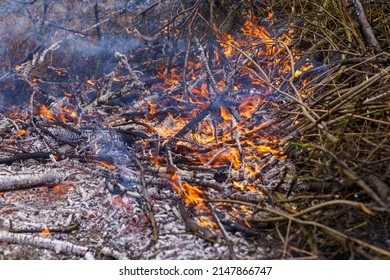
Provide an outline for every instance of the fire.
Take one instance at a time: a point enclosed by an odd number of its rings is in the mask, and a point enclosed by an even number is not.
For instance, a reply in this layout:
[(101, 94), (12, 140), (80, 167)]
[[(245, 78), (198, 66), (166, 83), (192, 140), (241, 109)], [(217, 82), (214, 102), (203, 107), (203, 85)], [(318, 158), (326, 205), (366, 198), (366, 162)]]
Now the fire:
[(71, 108), (64, 108), (64, 112), (68, 114), (68, 116), (74, 120), (77, 120), (78, 118), (77, 112), (74, 112), (76, 111), (69, 109)]
[(19, 137), (25, 134), (26, 132), (26, 130), (22, 129), (20, 130), (16, 133), (17, 138), (18, 137)]
[(274, 20), (274, 16), (272, 12), (270, 11), (268, 11), (268, 18), (272, 23)]
[(253, 228), (249, 223), (245, 217), (244, 220), (244, 221), (248, 228), (253, 229)]
[(87, 80), (87, 83), (90, 85), (94, 85), (95, 83), (91, 80)]
[(241, 210), (245, 211), (244, 212), (249, 214), (253, 214), (253, 211), (248, 209), (245, 205), (240, 205)]
[(196, 205), (201, 207), (204, 206), (203, 198), (201, 196), (204, 192), (198, 188), (194, 186), (191, 186), (189, 183), (185, 182), (181, 182), (180, 178), (175, 171), (174, 173), (171, 177), (173, 187), (184, 200), (185, 203), (189, 205)]
[(223, 46), (223, 51), (226, 57), (230, 57), (233, 53), (233, 48), (231, 45), (236, 43), (234, 40), (232, 35), (224, 33), (224, 34), (218, 36), (219, 41), (220, 39), (220, 44), (222, 48)]
[(245, 186), (244, 185), (237, 182), (233, 180), (232, 183), (233, 181), (233, 187), (238, 189), (243, 190), (245, 189)]
[(253, 114), (257, 109), (260, 104), (261, 100), (260, 101), (260, 96), (256, 95), (255, 95), (244, 100), (244, 102), (240, 104), (239, 108), (240, 112), (240, 116), (242, 116), (248, 118), (248, 119), (252, 117)]
[(204, 204), (203, 200), (201, 196), (204, 192), (198, 188), (196, 187), (191, 186), (189, 183), (185, 182), (184, 181), (182, 185), (183, 189), (184, 199), (186, 204), (194, 204), (200, 206), (204, 206)]
[(62, 102), (60, 102), (57, 109), (58, 110), (56, 114), (49, 110), (45, 104), (40, 105), (40, 111), (39, 115), (41, 118), (46, 117), (49, 122), (52, 122), (61, 121), (66, 124), (69, 120), (72, 121), (76, 121), (78, 118), (77, 112), (67, 107), (63, 109), (63, 105)]
[(45, 117), (51, 122), (57, 121), (56, 120), (56, 118), (51, 111), (49, 111), (47, 107), (45, 106), (47, 105), (42, 104), (40, 108), (40, 116), (41, 118)]
[(45, 238), (49, 236), (50, 235), (50, 231), (47, 227), (42, 231), (40, 232), (40, 236)]
[(221, 112), (221, 117), (226, 121), (230, 121), (232, 120), (232, 116), (231, 115), (225, 106), (221, 106), (220, 108)]
[[(211, 165), (211, 166), (215, 167), (223, 165), (232, 165), (234, 169), (239, 169), (241, 166), (240, 154), (237, 148), (230, 148), (229, 150), (224, 153), (221, 153), (214, 161)], [(204, 165), (210, 158), (199, 155), (199, 159), (201, 160)]]
[(152, 102), (148, 100), (147, 102), (149, 105), (149, 113), (150, 115), (154, 115), (156, 111), (157, 107), (157, 104), (153, 104)]
[[(15, 135), (16, 137), (20, 137), (24, 135), (26, 132), (26, 130), (22, 129), (18, 131)], [(9, 139), (10, 139), (11, 143), (12, 142), (14, 141), (14, 137), (12, 134)]]
[(217, 228), (218, 227), (217, 223), (216, 223), (212, 221), (207, 217), (203, 216), (200, 216), (199, 219), (200, 220), (198, 224), (205, 227)]
[(267, 50), (269, 50), (269, 46), (275, 44), (275, 40), (272, 39), (270, 34), (268, 30), (263, 26), (260, 26), (255, 24), (256, 18), (251, 19), (253, 20), (247, 20), (244, 24), (244, 28), (242, 28), (243, 35), (244, 34), (248, 36), (252, 36), (259, 37), (267, 46)]
[(114, 164), (103, 161), (98, 161), (98, 163), (109, 169), (116, 169), (116, 165)]
[(16, 65), (15, 68), (16, 71), (22, 71), (25, 67), (26, 66), (20, 65)]

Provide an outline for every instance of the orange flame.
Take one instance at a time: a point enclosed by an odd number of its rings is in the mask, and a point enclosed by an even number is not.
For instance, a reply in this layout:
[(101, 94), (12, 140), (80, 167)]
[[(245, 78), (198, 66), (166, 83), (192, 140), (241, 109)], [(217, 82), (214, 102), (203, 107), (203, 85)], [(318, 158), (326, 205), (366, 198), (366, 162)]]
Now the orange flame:
[(45, 106), (47, 105), (42, 104), (40, 108), (40, 117), (43, 118), (41, 117), (45, 117), (51, 122), (57, 121), (56, 120), (56, 118), (51, 111), (49, 111), (47, 107)]
[(201, 196), (204, 192), (198, 188), (190, 185), (189, 183), (185, 182), (182, 183), (179, 177), (176, 172), (171, 176), (171, 178), (173, 187), (179, 194), (184, 200), (185, 204), (194, 204), (198, 206), (204, 206), (203, 198)]
[(48, 237), (50, 234), (50, 230), (47, 228), (46, 228), (42, 231), (41, 231), (39, 235), (44, 238)]
[(22, 129), (20, 130), (16, 133), (17, 138), (18, 137), (24, 135), (26, 132), (26, 130)]
[(255, 96), (248, 97), (248, 98), (244, 100), (244, 102), (239, 105), (240, 115), (249, 119), (252, 115), (257, 109), (261, 101), (259, 96), (257, 95), (253, 95)]
[(221, 117), (226, 121), (230, 121), (232, 120), (232, 116), (231, 115), (225, 106), (221, 106), (220, 108), (221, 112)]
[(217, 223), (216, 223), (212, 221), (207, 217), (201, 216), (199, 216), (199, 218), (200, 222), (198, 224), (205, 227), (217, 228), (218, 227)]
[(104, 161), (99, 161), (97, 162), (109, 169), (116, 169), (116, 165), (114, 164), (109, 163)]

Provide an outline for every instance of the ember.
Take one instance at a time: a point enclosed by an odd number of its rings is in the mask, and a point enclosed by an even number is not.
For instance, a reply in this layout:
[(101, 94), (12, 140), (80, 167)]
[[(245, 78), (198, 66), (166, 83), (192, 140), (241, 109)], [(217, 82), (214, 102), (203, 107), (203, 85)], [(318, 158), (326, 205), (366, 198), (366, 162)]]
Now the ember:
[[(288, 41), (291, 32), (283, 33), (279, 39), (273, 39), (265, 26), (258, 25), (258, 19), (252, 15), (244, 24), (239, 35), (217, 33), (221, 48), (217, 45), (212, 51), (216, 61), (210, 63), (202, 42), (197, 41), (198, 53), (187, 56), (189, 69), (183, 70), (180, 65), (166, 65), (164, 60), (158, 61), (160, 65), (154, 75), (159, 79), (152, 84), (153, 92), (144, 86), (147, 80), (140, 80), (140, 76), (131, 68), (135, 61), (129, 61), (125, 55), (116, 53), (120, 59), (114, 71), (102, 78), (86, 79), (84, 98), (79, 100), (80, 116), (74, 109), (74, 98), (81, 95), (67, 90), (64, 94), (67, 98), (50, 103), (50, 111), (45, 104), (40, 104), (39, 120), (35, 120), (38, 130), (55, 140), (73, 146), (77, 150), (68, 149), (67, 154), (80, 153), (79, 161), (95, 155), (96, 162), (113, 173), (105, 173), (106, 184), (113, 193), (137, 190), (149, 202), (152, 198), (145, 186), (153, 186), (153, 169), (148, 166), (158, 166), (160, 177), (168, 180), (188, 209), (182, 211), (194, 211), (199, 213), (199, 227), (209, 227), (219, 232), (220, 222), (216, 221), (214, 215), (221, 215), (224, 211), (221, 205), (211, 208), (205, 201), (210, 198), (219, 199), (233, 195), (233, 190), (261, 194), (265, 180), (260, 174), (267, 165), (264, 161), (271, 154), (277, 155), (282, 159), (282, 146), (277, 143), (279, 127), (269, 118), (274, 108), (268, 106), (268, 96), (273, 94), (263, 82), (257, 83), (252, 74), (253, 66), (268, 57), (279, 55), (281, 61), (284, 45), (279, 45), (279, 40)], [(128, 109), (124, 109), (117, 87), (113, 82), (125, 87), (125, 92), (136, 88), (140, 93), (131, 100)], [(230, 219), (241, 219), (241, 215), (250, 215), (254, 212), (241, 204), (240, 211), (233, 209), (232, 218), (223, 217), (223, 224)], [(100, 113), (94, 115), (90, 104), (105, 106), (117, 98), (122, 107), (101, 107)], [(99, 123), (101, 114), (106, 115), (104, 122), (107, 132), (99, 133), (96, 128), (88, 129), (83, 127)], [(137, 172), (133, 162), (135, 156), (144, 169), (141, 179), (136, 179)], [(240, 58), (241, 49), (249, 41), (250, 48), (245, 56)], [(129, 35), (142, 36), (140, 32), (125, 28)], [(149, 208), (149, 219), (154, 227), (158, 226), (155, 221)], [(253, 229), (244, 216), (244, 223), (239, 226)], [(31, 81), (40, 91), (42, 86), (38, 80)], [(269, 59), (266, 66), (280, 68)], [(16, 136), (22, 136), (27, 129), (17, 131)], [(110, 157), (110, 161), (100, 160), (99, 156)], [(67, 69), (53, 71), (59, 76)], [(186, 223), (193, 223), (190, 217), (184, 217)], [(25, 72), (25, 67), (18, 67), (18, 71)], [(68, 122), (82, 124), (79, 128)], [(61, 161), (60, 156), (55, 155), (55, 161)], [(140, 146), (133, 147), (134, 139)], [(221, 71), (226, 65), (229, 72)], [(275, 71), (269, 68), (267, 75)], [(234, 61), (239, 68), (231, 66)], [(181, 87), (186, 82), (186, 90)], [(221, 181), (217, 176), (226, 178)], [(110, 132), (110, 126), (116, 129)], [(285, 64), (289, 65), (287, 56)], [(85, 139), (90, 140), (84, 144)]]
[[(324, 87), (320, 79), (311, 74), (317, 62), (307, 54), (307, 48), (293, 47), (305, 35), (292, 18), (283, 19), (283, 26), (278, 25), (278, 15), (262, 5), (258, 12), (241, 2), (230, 14), (240, 13), (232, 27), (224, 17), (223, 7), (211, 0), (210, 8), (215, 4), (216, 12), (210, 11), (208, 1), (195, 1), (190, 3), (167, 3), (146, 1), (142, 4), (132, 1), (120, 8), (97, 2), (94, 9), (96, 23), (82, 30), (82, 23), (60, 28), (29, 57), (9, 67), (14, 72), (1, 78), (1, 87), (8, 95), (0, 100), (0, 123), (3, 141), (0, 147), (0, 194), (3, 202), (36, 200), (34, 232), (23, 225), (28, 219), (10, 210), (0, 225), (6, 227), (6, 220), (14, 219), (24, 233), (36, 233), (48, 240), (59, 232), (78, 231), (75, 235), (88, 246), (73, 247), (76, 255), (91, 257), (91, 247), (96, 258), (103, 251), (126, 258), (256, 258), (263, 257), (257, 245), (262, 226), (285, 220), (287, 214), (276, 215), (282, 210), (294, 215), (289, 221), (300, 219), (297, 203), (284, 204), (297, 182), (296, 169), (285, 152), (291, 139), (289, 132), (301, 126), (305, 129), (318, 128), (326, 139), (338, 143), (334, 136), (328, 132), (320, 114), (327, 110), (311, 111), (304, 103), (315, 99)], [(168, 7), (181, 12), (171, 19), (168, 14), (156, 19), (151, 16)], [(68, 4), (62, 2), (51, 6), (54, 11), (66, 10)], [(121, 254), (99, 248), (103, 243), (121, 250)], [(43, 191), (43, 185), (58, 195), (55, 199)], [(40, 24), (56, 28), (49, 17)], [(141, 14), (146, 20), (136, 28), (135, 19), (142, 21)], [(302, 115), (309, 119), (309, 124), (298, 117)]]

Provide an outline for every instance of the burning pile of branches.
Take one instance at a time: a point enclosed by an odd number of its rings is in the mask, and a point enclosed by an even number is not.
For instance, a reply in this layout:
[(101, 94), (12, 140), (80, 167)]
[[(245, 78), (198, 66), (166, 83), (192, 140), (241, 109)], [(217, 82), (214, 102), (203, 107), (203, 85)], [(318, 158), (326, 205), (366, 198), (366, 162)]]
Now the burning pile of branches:
[[(347, 116), (356, 116), (356, 110), (350, 106), (353, 99), (366, 107), (359, 107), (361, 115), (369, 109), (380, 114), (384, 107), (375, 103), (388, 96), (382, 87), (369, 93), (365, 90), (388, 76), (388, 69), (382, 70), (365, 81), (341, 94), (339, 85), (330, 91), (331, 82), (356, 68), (344, 68), (354, 60), (343, 59), (341, 63), (329, 58), (319, 60), (309, 52), (315, 52), (315, 44), (308, 52), (299, 39), (308, 36), (294, 18), (283, 17), (283, 6), (276, 5), (282, 20), (277, 21), (270, 5), (238, 2), (230, 3), (228, 17), (224, 17), (224, 6), (213, 1), (173, 2), (168, 3), (132, 3), (100, 17), (99, 7), (95, 6), (95, 24), (78, 31), (65, 29), (69, 34), (36, 51), (29, 60), (14, 67), (15, 71), (2, 76), (2, 88), (10, 93), (2, 99), (1, 125), (2, 129), (0, 189), (7, 204), (22, 189), (38, 187), (60, 188), (72, 200), (72, 188), (77, 189), (86, 204), (98, 197), (110, 197), (109, 205), (120, 205), (121, 211), (144, 218), (127, 221), (140, 227), (126, 230), (125, 236), (141, 234), (141, 228), (147, 224), (149, 243), (139, 246), (151, 252), (136, 257), (178, 258), (177, 251), (169, 252), (173, 245), (164, 243), (166, 232), (178, 232), (171, 224), (179, 220), (185, 231), (206, 244), (216, 244), (225, 248), (225, 253), (204, 257), (233, 258), (260, 257), (257, 251), (262, 231), (275, 231), (284, 245), (275, 250), (273, 257), (291, 257), (295, 254), (306, 257), (323, 257), (318, 251), (318, 238), (323, 238), (312, 227), (334, 240), (359, 244), (361, 255), (367, 250), (381, 256), (390, 256), (386, 250), (351, 236), (317, 219), (316, 215), (328, 207), (346, 205), (368, 215), (376, 211), (388, 211), (388, 188), (379, 176), (372, 175), (369, 180), (377, 182), (374, 189), (361, 179), (345, 160), (334, 154), (327, 144), (339, 146), (343, 135), (332, 131)], [(55, 227), (20, 226), (17, 230), (11, 222), (2, 221), (2, 230), (0, 240), (50, 249), (91, 258), (101, 254), (116, 258), (135, 257), (125, 253), (118, 243), (110, 248), (88, 244), (84, 247), (58, 240), (44, 241), (45, 233), (60, 233), (77, 231), (81, 223), (79, 213), (67, 217), (67, 226)], [(327, 159), (336, 160), (339, 172), (358, 184), (376, 203), (373, 207), (358, 200), (349, 200), (336, 191), (317, 195), (297, 195), (307, 188), (288, 155), (300, 156), (305, 153), (309, 149), (308, 161), (323, 162)], [(121, 36), (129, 36), (136, 46), (124, 51), (116, 45), (105, 55), (108, 63), (101, 68), (101, 60), (97, 59), (95, 75), (72, 76), (72, 66), (62, 65), (56, 55), (71, 45), (96, 31), (97, 45), (102, 44), (107, 25), (114, 21), (123, 23)], [(14, 101), (11, 93), (25, 89), (21, 106), (8, 107)], [(145, 24), (136, 27), (135, 22), (120, 20), (125, 16), (144, 17)], [(385, 139), (368, 155), (372, 158), (386, 147)], [(40, 231), (41, 236), (30, 240), (24, 234)], [(7, 214), (11, 220), (24, 221), (11, 210)], [(156, 20), (160, 12), (168, 10), (174, 14)], [(303, 246), (299, 234), (312, 241)], [(323, 137), (323, 141), (312, 144), (313, 137)], [(154, 27), (155, 22), (165, 24), (156, 31)], [(359, 115), (359, 119), (372, 121), (369, 116)], [(382, 57), (373, 57), (374, 61), (382, 62)], [(194, 255), (178, 257), (200, 257), (201, 252)], [(119, 217), (116, 210), (109, 217)], [(378, 129), (370, 126), (368, 133)], [(328, 181), (341, 177), (337, 174)], [(96, 214), (88, 212), (88, 218)]]

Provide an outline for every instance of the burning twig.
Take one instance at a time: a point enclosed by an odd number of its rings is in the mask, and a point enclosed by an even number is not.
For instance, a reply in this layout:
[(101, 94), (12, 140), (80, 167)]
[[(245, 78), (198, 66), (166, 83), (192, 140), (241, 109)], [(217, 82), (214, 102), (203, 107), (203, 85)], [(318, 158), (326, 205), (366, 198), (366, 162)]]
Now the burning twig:
[(208, 227), (204, 227), (199, 225), (190, 218), (182, 202), (178, 202), (178, 206), (179, 212), (185, 224), (186, 230), (208, 241), (212, 241), (215, 242), (215, 237)]
[(228, 243), (231, 243), (229, 236), (223, 225), (218, 217), (215, 212), (214, 206), (210, 204), (209, 206), (212, 212), (213, 216), (217, 222), (218, 225), (225, 239), (229, 245), (228, 246), (229, 251), (232, 259), (234, 260), (237, 259), (237, 258), (234, 251), (233, 246)]

